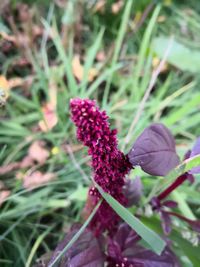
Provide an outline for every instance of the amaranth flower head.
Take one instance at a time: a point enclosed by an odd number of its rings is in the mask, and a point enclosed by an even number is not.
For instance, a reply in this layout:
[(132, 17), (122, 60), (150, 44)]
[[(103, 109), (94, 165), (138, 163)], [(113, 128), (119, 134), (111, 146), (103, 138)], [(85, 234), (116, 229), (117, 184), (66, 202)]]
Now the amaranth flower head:
[[(101, 112), (97, 106), (95, 101), (87, 99), (81, 99), (77, 98), (71, 100), (70, 105), (72, 117), (71, 117), (77, 128), (77, 137), (83, 144), (89, 148), (88, 153), (92, 158), (92, 165), (94, 173), (94, 179), (102, 188), (106, 192), (110, 194), (122, 204), (125, 205), (127, 202), (122, 189), (125, 182), (125, 175), (129, 172), (132, 167), (127, 158), (118, 148), (117, 145), (116, 130), (111, 130), (109, 126), (108, 117), (105, 111)], [(107, 230), (111, 233), (115, 230), (119, 217), (105, 201), (103, 201), (97, 213), (92, 222), (91, 226), (96, 229), (97, 233), (100, 231)], [(89, 192), (89, 197), (92, 201), (94, 205), (98, 202), (100, 195), (95, 187), (92, 187)]]

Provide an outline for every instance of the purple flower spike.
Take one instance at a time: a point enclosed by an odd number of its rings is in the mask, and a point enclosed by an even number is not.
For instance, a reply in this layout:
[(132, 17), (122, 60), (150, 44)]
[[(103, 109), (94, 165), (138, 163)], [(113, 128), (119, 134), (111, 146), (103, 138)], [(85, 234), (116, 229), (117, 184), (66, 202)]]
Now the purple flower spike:
[[(92, 165), (94, 173), (94, 179), (102, 188), (106, 192), (110, 194), (122, 204), (125, 205), (127, 201), (122, 191), (125, 181), (125, 176), (130, 171), (132, 167), (128, 160), (128, 157), (123, 154), (117, 147), (117, 140), (116, 136), (117, 132), (116, 130), (111, 130), (109, 126), (108, 117), (105, 111), (101, 112), (97, 106), (95, 101), (87, 99), (81, 99), (77, 98), (71, 100), (70, 105), (72, 117), (71, 117), (77, 128), (77, 137), (83, 144), (89, 148), (88, 153), (92, 158)], [(116, 214), (104, 200), (92, 222), (93, 227), (97, 229), (97, 231), (107, 230), (111, 233), (116, 226), (116, 223), (119, 219)], [(91, 187), (89, 194), (92, 199), (94, 206), (100, 198), (100, 195), (95, 187)]]

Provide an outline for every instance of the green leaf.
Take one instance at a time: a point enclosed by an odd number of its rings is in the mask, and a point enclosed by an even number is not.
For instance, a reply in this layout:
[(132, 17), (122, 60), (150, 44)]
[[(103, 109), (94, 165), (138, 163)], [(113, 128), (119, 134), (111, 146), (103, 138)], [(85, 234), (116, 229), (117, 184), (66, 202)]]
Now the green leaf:
[(82, 201), (86, 201), (88, 192), (88, 187), (84, 187), (81, 185), (77, 188), (77, 190), (75, 191), (69, 196), (69, 200)]
[(9, 28), (5, 25), (7, 24), (4, 24), (2, 20), (0, 18), (0, 32), (3, 32), (9, 34), (10, 32)]
[(165, 190), (171, 183), (175, 181), (177, 177), (190, 170), (195, 167), (200, 166), (200, 155), (197, 155), (197, 156), (190, 158), (184, 161), (168, 174), (164, 179), (165, 180), (161, 180), (156, 191), (160, 191), (158, 192)]
[[(177, 41), (173, 39), (173, 43), (170, 51), (168, 57), (167, 61), (171, 64), (184, 71), (189, 71), (193, 73), (196, 73), (200, 71), (200, 52), (185, 46)], [(170, 37), (162, 36), (155, 38), (153, 41), (152, 47), (154, 52), (156, 53), (158, 57), (163, 58), (163, 56), (168, 46)]]
[(115, 211), (132, 229), (137, 232), (137, 233), (145, 242), (149, 244), (152, 250), (159, 255), (160, 255), (165, 247), (166, 244), (164, 240), (160, 238), (157, 234), (147, 227), (137, 218), (129, 212), (129, 210), (124, 207), (116, 200), (110, 195), (103, 191), (101, 187), (97, 184), (95, 183), (96, 186), (102, 196)]

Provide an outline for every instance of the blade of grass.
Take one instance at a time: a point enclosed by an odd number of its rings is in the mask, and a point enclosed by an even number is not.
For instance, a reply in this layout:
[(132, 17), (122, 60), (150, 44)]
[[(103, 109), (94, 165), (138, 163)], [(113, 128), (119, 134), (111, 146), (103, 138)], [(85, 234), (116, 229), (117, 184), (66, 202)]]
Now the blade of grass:
[(196, 220), (196, 218), (194, 214), (188, 205), (184, 197), (181, 192), (175, 191), (171, 193), (171, 195), (174, 201), (176, 201), (178, 203), (178, 207), (180, 211), (181, 211), (183, 215), (189, 219), (194, 220)]
[(165, 241), (159, 236), (154, 232), (143, 224), (139, 219), (132, 214), (131, 214), (129, 210), (124, 207), (116, 200), (110, 195), (103, 191), (101, 187), (97, 184), (95, 183), (96, 186), (98, 190), (102, 196), (115, 211), (133, 230), (137, 232), (137, 233), (145, 242), (149, 244), (151, 248), (156, 254), (160, 255), (165, 247), (166, 245)]
[(65, 67), (67, 78), (69, 82), (69, 89), (72, 94), (72, 95), (76, 96), (78, 92), (78, 89), (77, 84), (74, 77), (71, 66), (71, 62), (62, 44), (62, 43), (56, 24), (55, 20), (53, 24), (53, 30), (51, 27), (48, 23), (47, 21), (43, 20), (42, 21), (45, 27), (48, 31), (53, 37), (52, 39), (55, 46), (58, 52), (59, 56)]
[(0, 160), (2, 158), (5, 151), (6, 151), (7, 145), (3, 145), (2, 149), (0, 151)]
[[(132, 87), (135, 90), (132, 90), (132, 99), (134, 95), (135, 98), (136, 96), (138, 101), (139, 99), (139, 92), (140, 94), (139, 85), (139, 80), (142, 69), (144, 65), (145, 60), (146, 52), (149, 46), (150, 39), (155, 25), (157, 18), (161, 9), (161, 5), (157, 5), (149, 22), (143, 38), (141, 42), (141, 45), (138, 58), (138, 62), (135, 69), (134, 73), (134, 77)], [(138, 95), (137, 93), (138, 91)], [(135, 92), (135, 96), (134, 94)]]
[(101, 44), (101, 43), (105, 29), (103, 28), (102, 28), (99, 33), (94, 43), (88, 50), (87, 56), (86, 57), (86, 61), (84, 65), (84, 74), (82, 82), (80, 86), (81, 90), (81, 95), (83, 95), (84, 96), (88, 82), (88, 75), (90, 68), (92, 68), (93, 63), (96, 55)]
[[(126, 4), (120, 27), (117, 38), (115, 48), (111, 65), (113, 68), (116, 64), (117, 60), (119, 56), (122, 45), (123, 40), (126, 33), (127, 26), (131, 11), (131, 7), (133, 2), (132, 0), (128, 0)], [(111, 75), (106, 84), (106, 87), (104, 93), (102, 106), (103, 105), (104, 108), (107, 104), (109, 94), (110, 86), (112, 80), (112, 76)]]
[(26, 267), (30, 267), (33, 260), (35, 254), (39, 246), (48, 233), (51, 231), (54, 226), (52, 226), (48, 228), (45, 232), (40, 235), (39, 235), (34, 244), (35, 245), (33, 245), (27, 260), (25, 266)]
[(159, 104), (156, 108), (157, 111), (155, 115), (154, 116), (154, 120), (158, 120), (164, 109), (165, 108), (171, 103), (172, 103), (173, 100), (190, 89), (192, 89), (196, 84), (196, 82), (194, 81), (191, 82), (185, 85), (179, 89), (174, 92), (174, 93), (167, 97), (162, 101)]
[(156, 186), (156, 188), (154, 188), (147, 199), (147, 202), (151, 201), (150, 200), (154, 195), (159, 193), (163, 191), (171, 184), (176, 180), (176, 178), (195, 167), (200, 166), (200, 155), (197, 155), (197, 156), (190, 158), (184, 161), (169, 173), (164, 179), (160, 180)]
[(52, 267), (55, 266), (55, 265), (61, 258), (72, 245), (77, 241), (80, 236), (84, 231), (94, 216), (100, 206), (102, 202), (102, 200), (100, 200), (88, 218), (77, 233), (74, 236), (65, 247), (58, 255), (51, 264), (48, 265), (48, 267)]
[(200, 94), (196, 94), (195, 96), (194, 94), (191, 100), (187, 102), (187, 105), (183, 105), (183, 107), (179, 108), (177, 111), (177, 108), (175, 112), (173, 109), (169, 115), (164, 119), (161, 121), (168, 127), (169, 127), (186, 116), (186, 114), (187, 114), (191, 113), (193, 108), (198, 106), (200, 102)]
[(110, 68), (105, 70), (90, 86), (87, 91), (86, 93), (85, 91), (85, 97), (90, 97), (95, 91), (96, 90), (98, 89), (98, 86), (117, 70), (118, 70), (124, 65), (120, 64), (116, 64), (116, 65)]

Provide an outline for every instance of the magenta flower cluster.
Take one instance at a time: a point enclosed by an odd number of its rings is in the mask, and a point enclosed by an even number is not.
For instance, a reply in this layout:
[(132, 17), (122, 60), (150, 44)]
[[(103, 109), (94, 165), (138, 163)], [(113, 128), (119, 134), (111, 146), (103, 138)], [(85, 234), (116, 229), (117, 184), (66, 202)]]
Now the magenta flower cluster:
[[(127, 157), (118, 149), (117, 145), (116, 130), (111, 130), (109, 126), (108, 117), (105, 111), (101, 112), (97, 106), (95, 101), (87, 99), (81, 99), (77, 98), (71, 100), (70, 104), (71, 112), (71, 117), (77, 128), (77, 137), (83, 144), (89, 148), (88, 153), (91, 156), (95, 182), (99, 184), (105, 192), (110, 194), (122, 204), (125, 205), (127, 201), (122, 191), (125, 181), (126, 174), (128, 174), (132, 167)], [(107, 203), (103, 201), (98, 211), (91, 224), (92, 228), (95, 228), (97, 234), (107, 229), (112, 234), (115, 230), (119, 219), (117, 215)], [(98, 202), (100, 195), (95, 187), (91, 187), (89, 193), (89, 197), (94, 205)]]

